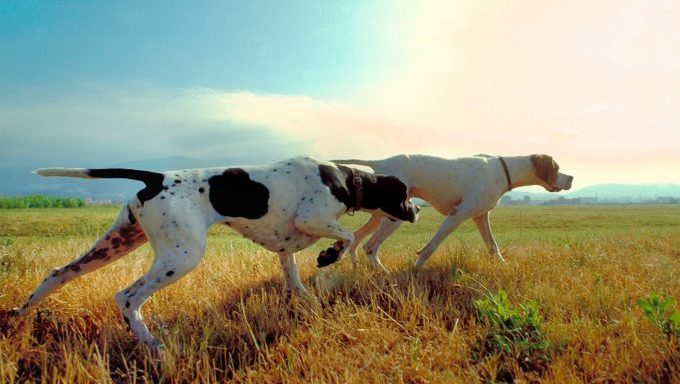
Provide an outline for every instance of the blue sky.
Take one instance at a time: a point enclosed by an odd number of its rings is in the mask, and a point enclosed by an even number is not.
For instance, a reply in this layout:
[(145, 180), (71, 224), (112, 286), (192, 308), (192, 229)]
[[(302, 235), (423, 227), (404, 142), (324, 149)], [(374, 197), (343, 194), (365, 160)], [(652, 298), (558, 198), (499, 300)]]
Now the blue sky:
[(363, 2), (299, 2), (251, 1), (241, 2), (211, 1), (192, 2), (182, 1), (68, 1), (64, 2), (10, 1), (3, 2), (0, 29), (3, 42), (0, 47), (1, 67), (0, 87), (7, 93), (21, 91), (27, 88), (43, 88), (51, 91), (70, 90), (85, 82), (126, 83), (140, 81), (178, 87), (208, 87), (220, 89), (245, 89), (258, 92), (279, 93), (302, 93), (323, 97), (345, 92), (350, 83), (360, 81), (362, 69), (378, 59), (365, 29), (360, 27), (362, 12), (357, 5)]
[(262, 163), (305, 153), (322, 158), (380, 158), (399, 153), (421, 153), (449, 157), (482, 153), (506, 155), (552, 154), (566, 172), (576, 175), (575, 187), (608, 182), (639, 183), (680, 182), (680, 107), (680, 28), (680, 2), (669, 0), (652, 2), (520, 0), (516, 1), (380, 0), (332, 2), (216, 1), (4, 1), (0, 1), (0, 164), (5, 167), (104, 166), (137, 160), (182, 156), (222, 163)]

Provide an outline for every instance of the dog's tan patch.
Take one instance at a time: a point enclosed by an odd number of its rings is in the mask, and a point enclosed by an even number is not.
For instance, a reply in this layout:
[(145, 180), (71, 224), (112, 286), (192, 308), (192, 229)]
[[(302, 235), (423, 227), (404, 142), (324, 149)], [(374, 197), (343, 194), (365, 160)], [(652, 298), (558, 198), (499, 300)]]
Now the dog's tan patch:
[(538, 178), (544, 181), (549, 185), (553, 185), (556, 181), (559, 167), (552, 157), (547, 155), (531, 155), (530, 157), (534, 170), (534, 172)]

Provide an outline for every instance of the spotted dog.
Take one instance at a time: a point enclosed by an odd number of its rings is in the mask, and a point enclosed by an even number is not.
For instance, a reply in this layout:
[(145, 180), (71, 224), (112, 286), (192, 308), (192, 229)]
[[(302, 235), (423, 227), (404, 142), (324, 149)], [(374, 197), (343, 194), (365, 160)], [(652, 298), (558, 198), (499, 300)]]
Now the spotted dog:
[(15, 309), (15, 314), (22, 313), (71, 280), (113, 262), (148, 241), (156, 256), (149, 271), (129, 287), (115, 294), (116, 302), (131, 330), (141, 342), (153, 348), (160, 346), (159, 342), (151, 335), (140, 313), (140, 306), (156, 291), (178, 280), (196, 267), (205, 254), (207, 229), (214, 223), (223, 223), (269, 250), (279, 254), (288, 293), (292, 290), (299, 294), (308, 294), (299, 276), (294, 253), (309, 246), (322, 237), (337, 239), (333, 246), (319, 254), (318, 267), (336, 262), (354, 238), (352, 232), (342, 227), (336, 218), (349, 211), (360, 210), (395, 220), (416, 221), (419, 207), (413, 205), (407, 197), (407, 187), (395, 177), (375, 174), (306, 157), (299, 157), (269, 165), (229, 168), (194, 169), (159, 173), (133, 169), (39, 169), (34, 172), (40, 175), (91, 178), (120, 178), (141, 181), (146, 186), (124, 206), (112, 227), (90, 250), (72, 262), (51, 272), (37, 288), (22, 307)]
[[(550, 192), (570, 189), (573, 177), (559, 172), (559, 165), (549, 155), (538, 155), (505, 157), (481, 155), (448, 159), (423, 155), (398, 155), (382, 160), (369, 161), (363, 160), (334, 160), (341, 164), (353, 164), (371, 167), (375, 172), (395, 176), (406, 183), (409, 189), (409, 196), (421, 198), (431, 204), (437, 211), (446, 216), (444, 222), (427, 245), (419, 251), (415, 267), (420, 268), (448, 235), (464, 221), (471, 218), (475, 223), (490, 254), (495, 254), (500, 260), (504, 261), (491, 231), (489, 220), (489, 211), (495, 207), (500, 197), (505, 193), (516, 187), (535, 185), (541, 186)], [(377, 255), (378, 250), (383, 241), (397, 230), (401, 223), (383, 219), (375, 214), (365, 225), (354, 233), (355, 238), (350, 248), (351, 260), (356, 261), (356, 249), (365, 237), (377, 230), (364, 247), (364, 251), (374, 267), (385, 270)]]

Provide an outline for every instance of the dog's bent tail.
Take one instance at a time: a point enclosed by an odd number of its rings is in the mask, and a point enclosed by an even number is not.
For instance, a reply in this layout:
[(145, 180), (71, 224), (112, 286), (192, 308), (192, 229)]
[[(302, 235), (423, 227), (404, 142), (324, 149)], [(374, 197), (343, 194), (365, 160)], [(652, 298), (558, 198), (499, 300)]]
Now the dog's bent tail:
[(82, 178), (105, 178), (128, 179), (140, 181), (147, 186), (136, 194), (142, 204), (146, 201), (151, 199), (163, 190), (163, 186), (164, 174), (149, 171), (120, 168), (94, 169), (76, 168), (41, 168), (33, 171), (33, 173), (43, 176), (56, 176)]

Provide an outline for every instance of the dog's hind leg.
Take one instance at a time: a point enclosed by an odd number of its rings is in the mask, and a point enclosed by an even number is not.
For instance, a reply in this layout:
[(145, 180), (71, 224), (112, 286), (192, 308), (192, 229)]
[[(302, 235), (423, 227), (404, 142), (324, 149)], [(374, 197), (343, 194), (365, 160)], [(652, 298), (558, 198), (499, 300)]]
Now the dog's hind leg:
[(358, 230), (354, 232), (354, 240), (350, 246), (349, 250), (351, 263), (354, 265), (356, 264), (356, 251), (363, 239), (376, 230), (380, 224), (381, 219), (382, 217), (378, 215), (372, 215), (368, 222)]
[(400, 220), (392, 221), (386, 218), (382, 218), (380, 225), (377, 231), (365, 245), (364, 250), (366, 257), (370, 260), (373, 267), (384, 272), (389, 272), (379, 259), (378, 254), (379, 249), (382, 243), (399, 228), (402, 223)]
[(116, 221), (106, 234), (95, 243), (90, 250), (72, 262), (60, 268), (53, 270), (34, 291), (22, 306), (14, 310), (17, 315), (22, 313), (73, 279), (102, 267), (120, 258), (146, 242), (147, 238), (139, 223), (127, 205), (121, 211)]
[(416, 269), (420, 269), (438, 247), (445, 239), (450, 234), (469, 216), (461, 209), (453, 211), (444, 221), (431, 240), (419, 251), (415, 266)]
[[(191, 222), (186, 216), (182, 216), (185, 225), (181, 226), (177, 224), (176, 230), (171, 233), (149, 234), (150, 242), (155, 254), (155, 258), (149, 271), (129, 287), (117, 293), (115, 299), (124, 319), (139, 341), (145, 344), (155, 352), (162, 345), (149, 331), (140, 312), (140, 308), (153, 293), (177, 281), (197, 266), (205, 254), (207, 229), (203, 222)], [(177, 221), (180, 216), (167, 220), (168, 225)]]

